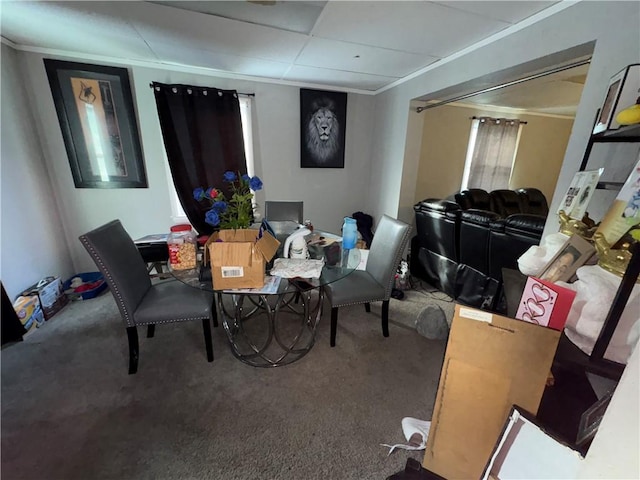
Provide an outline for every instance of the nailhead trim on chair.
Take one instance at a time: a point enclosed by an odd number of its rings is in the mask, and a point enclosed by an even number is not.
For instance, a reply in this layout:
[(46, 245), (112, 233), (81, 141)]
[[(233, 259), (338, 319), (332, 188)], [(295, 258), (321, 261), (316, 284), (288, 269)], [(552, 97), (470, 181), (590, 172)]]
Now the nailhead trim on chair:
[(379, 301), (384, 301), (389, 300), (390, 295), (389, 297), (385, 298), (373, 299), (368, 299), (365, 301), (353, 302), (337, 304), (338, 305), (332, 305), (332, 308), (338, 308), (346, 306), (355, 305), (359, 305), (365, 303), (369, 303)]
[(208, 319), (211, 317), (209, 316), (202, 316), (200, 317), (193, 317), (183, 318), (168, 320), (156, 321), (140, 323), (136, 323), (134, 326), (154, 325), (159, 324), (168, 323), (172, 323), (184, 321), (199, 320)]
[(92, 256), (98, 263), (101, 271), (109, 280), (109, 286), (117, 302), (123, 318), (127, 327), (135, 327), (136, 325), (133, 321), (125, 305), (121, 294), (104, 264), (98, 255), (95, 249), (86, 236), (82, 235), (80, 239), (87, 249), (90, 250)]

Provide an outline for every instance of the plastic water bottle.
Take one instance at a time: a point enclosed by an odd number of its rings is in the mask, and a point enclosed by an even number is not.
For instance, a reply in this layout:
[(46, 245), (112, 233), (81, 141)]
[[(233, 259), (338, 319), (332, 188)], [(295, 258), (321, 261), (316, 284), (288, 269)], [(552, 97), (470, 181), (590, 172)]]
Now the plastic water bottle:
[(356, 246), (358, 234), (356, 220), (350, 217), (344, 217), (344, 221), (342, 229), (342, 245), (343, 249), (347, 250), (354, 249)]
[(357, 229), (357, 225), (355, 219), (348, 217), (344, 217), (344, 221), (342, 229), (342, 256), (341, 261), (342, 267), (348, 267), (350, 249), (351, 250), (356, 247), (357, 237), (358, 232)]

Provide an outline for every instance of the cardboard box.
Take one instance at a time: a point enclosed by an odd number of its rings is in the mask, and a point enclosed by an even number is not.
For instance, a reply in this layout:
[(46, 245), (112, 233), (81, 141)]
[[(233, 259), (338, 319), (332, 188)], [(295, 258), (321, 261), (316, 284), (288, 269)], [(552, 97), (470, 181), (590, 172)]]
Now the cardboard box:
[(211, 265), (211, 270), (214, 290), (228, 289), (251, 288), (261, 288), (264, 284), (265, 265), (273, 258), (281, 243), (266, 231), (258, 238), (260, 231), (256, 229), (239, 229), (237, 230), (222, 230), (211, 235), (205, 245), (205, 250), (208, 254), (208, 260)]
[(19, 296), (13, 303), (13, 307), (20, 321), (26, 330), (28, 331), (34, 328), (42, 326), (45, 321), (43, 312), (37, 295), (33, 295), (29, 296)]
[(560, 331), (462, 306), (456, 305), (442, 369), (423, 463), (424, 467), (450, 480), (476, 478), (481, 477), (513, 404), (535, 414), (537, 412), (560, 336)]
[(39, 299), (41, 307), (43, 311), (45, 320), (48, 320), (65, 306), (68, 302), (68, 297), (64, 294), (62, 282), (59, 277), (45, 277), (36, 284), (30, 287), (21, 293), (22, 296), (37, 295)]

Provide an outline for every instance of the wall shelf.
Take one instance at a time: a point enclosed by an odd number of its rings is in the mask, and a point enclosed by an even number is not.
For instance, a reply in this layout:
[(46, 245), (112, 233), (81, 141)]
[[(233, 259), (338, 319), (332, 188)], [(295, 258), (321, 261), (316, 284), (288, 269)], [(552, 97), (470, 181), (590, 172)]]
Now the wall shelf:
[[(636, 124), (634, 125), (628, 125), (615, 130), (607, 130), (590, 136), (579, 170), (581, 171), (586, 170), (590, 155), (594, 144), (599, 143), (640, 143), (640, 124)], [(616, 188), (611, 188), (615, 182), (600, 182), (597, 188), (603, 188), (611, 190)], [(601, 184), (608, 184), (608, 186), (600, 187)], [(620, 187), (623, 185), (620, 182)]]

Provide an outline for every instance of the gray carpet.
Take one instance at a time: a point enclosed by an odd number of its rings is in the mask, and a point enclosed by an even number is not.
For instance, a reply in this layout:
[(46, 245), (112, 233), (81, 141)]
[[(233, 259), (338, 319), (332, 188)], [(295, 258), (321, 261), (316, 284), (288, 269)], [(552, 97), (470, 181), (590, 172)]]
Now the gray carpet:
[(447, 311), (449, 323), (453, 306), (440, 294), (415, 290), (406, 292), (405, 300), (390, 300), (390, 338), (382, 337), (380, 325), (380, 304), (373, 304), (370, 315), (360, 306), (341, 309), (336, 348), (329, 348), (329, 309), (326, 304), (313, 350), (295, 364), (273, 369), (249, 367), (232, 356), (223, 328), (213, 329), (215, 362), (207, 364), (201, 322), (157, 326), (155, 338), (149, 339), (140, 331), (140, 362), (137, 375), (127, 375), (128, 355), (125, 331), (114, 301), (109, 291), (94, 299), (70, 304), (24, 341), (2, 348), (2, 480), (27, 479), (382, 479), (403, 469), (409, 456), (422, 461), (423, 452), (398, 451), (389, 456), (380, 443), (405, 443), (400, 421), (407, 416), (430, 420), (446, 341), (430, 340), (416, 333), (415, 317), (427, 305), (437, 304)]

